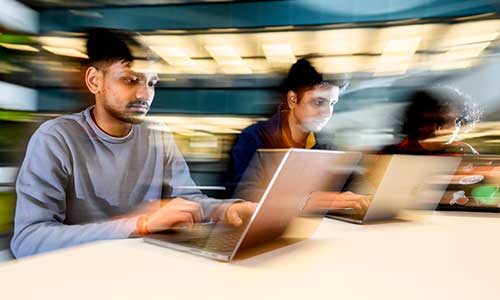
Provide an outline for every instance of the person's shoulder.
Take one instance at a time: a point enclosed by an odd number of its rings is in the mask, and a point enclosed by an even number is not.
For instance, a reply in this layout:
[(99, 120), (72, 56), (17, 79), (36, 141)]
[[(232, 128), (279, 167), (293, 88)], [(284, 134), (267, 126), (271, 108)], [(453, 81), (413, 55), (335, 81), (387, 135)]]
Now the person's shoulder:
[(252, 143), (257, 143), (257, 142), (262, 140), (266, 132), (268, 131), (265, 122), (267, 121), (261, 121), (259, 122), (251, 125), (247, 127), (241, 132), (238, 140), (239, 140), (240, 143), (242, 140), (250, 140), (254, 142)]
[(79, 124), (84, 119), (83, 113), (74, 113), (76, 114), (66, 115), (60, 116), (53, 119), (48, 120), (42, 123), (35, 132), (35, 134), (40, 135), (49, 135), (54, 136), (65, 135), (73, 130), (74, 126)]
[(256, 134), (262, 126), (260, 123), (262, 122), (258, 122), (250, 125), (243, 129), (241, 133), (243, 135), (247, 135), (252, 136)]
[(242, 134), (244, 134), (256, 137), (256, 136), (260, 136), (268, 132), (275, 130), (279, 125), (276, 120), (276, 115), (266, 120), (262, 120), (247, 127), (242, 131)]
[(145, 121), (140, 123), (136, 125), (139, 130), (140, 133), (149, 135), (149, 134), (166, 136), (170, 136), (174, 133), (172, 131), (168, 126), (168, 125), (162, 122), (156, 121), (145, 120)]
[(50, 148), (60, 154), (63, 152), (68, 152), (69, 150), (67, 146), (70, 142), (71, 139), (78, 139), (75, 134), (75, 125), (78, 126), (79, 116), (75, 115), (67, 115), (58, 117), (44, 122), (35, 130), (30, 139), (29, 144), (31, 149), (38, 149), (35, 151), (41, 151), (41, 149), (46, 149)]

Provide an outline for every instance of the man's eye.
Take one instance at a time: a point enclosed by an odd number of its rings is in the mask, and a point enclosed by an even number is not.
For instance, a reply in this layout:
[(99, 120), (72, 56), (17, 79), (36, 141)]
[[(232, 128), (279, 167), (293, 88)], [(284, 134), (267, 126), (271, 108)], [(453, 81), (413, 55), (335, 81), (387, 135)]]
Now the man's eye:
[(138, 78), (130, 77), (125, 77), (124, 80), (127, 84), (135, 84), (139, 81)]
[(151, 87), (156, 87), (156, 86), (158, 82), (156, 81), (150, 81), (149, 83), (148, 81), (148, 86)]

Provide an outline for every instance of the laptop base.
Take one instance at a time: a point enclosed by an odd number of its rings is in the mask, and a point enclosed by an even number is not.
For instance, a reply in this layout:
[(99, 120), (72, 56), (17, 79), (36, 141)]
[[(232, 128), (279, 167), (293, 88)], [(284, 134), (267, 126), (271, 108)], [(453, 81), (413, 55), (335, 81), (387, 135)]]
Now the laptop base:
[(364, 223), (364, 220), (361, 220), (348, 217), (344, 216), (330, 215), (328, 214), (324, 216), (331, 219), (341, 220), (339, 221), (345, 221), (351, 223), (357, 224), (360, 225)]
[(149, 237), (147, 236), (143, 238), (145, 242), (165, 247), (184, 252), (189, 253), (224, 262), (230, 262), (232, 253), (218, 253), (209, 251), (199, 248), (194, 247), (190, 245), (184, 245), (181, 243), (174, 241), (170, 242), (164, 239), (160, 239), (157, 237)]

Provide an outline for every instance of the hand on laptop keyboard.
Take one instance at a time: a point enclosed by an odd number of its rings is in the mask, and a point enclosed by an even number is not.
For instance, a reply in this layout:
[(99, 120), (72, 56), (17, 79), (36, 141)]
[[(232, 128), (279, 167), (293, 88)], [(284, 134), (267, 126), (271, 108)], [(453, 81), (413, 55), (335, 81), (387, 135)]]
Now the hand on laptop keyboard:
[(304, 208), (305, 212), (315, 212), (328, 210), (349, 209), (353, 209), (357, 211), (363, 211), (367, 209), (369, 205), (370, 201), (370, 196), (357, 194), (350, 192), (328, 192), (320, 191), (320, 192), (312, 192)]
[(245, 201), (246, 202), (239, 202), (231, 204), (227, 209), (225, 213), (225, 220), (230, 224), (236, 227), (238, 227), (242, 225), (250, 219), (254, 212), (257, 206), (257, 203)]
[(142, 215), (139, 219), (137, 226), (137, 232), (141, 235), (157, 232), (173, 228), (182, 224), (188, 227), (193, 226), (193, 224), (201, 222), (204, 218), (200, 204), (196, 202), (190, 201), (180, 198), (176, 198), (164, 202), (158, 209), (151, 213)]

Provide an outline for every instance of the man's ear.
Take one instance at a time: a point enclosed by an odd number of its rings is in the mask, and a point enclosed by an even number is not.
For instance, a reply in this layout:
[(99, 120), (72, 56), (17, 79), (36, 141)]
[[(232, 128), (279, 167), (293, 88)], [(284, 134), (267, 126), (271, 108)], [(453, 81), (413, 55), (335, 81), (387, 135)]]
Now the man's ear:
[(289, 108), (291, 109), (295, 107), (297, 105), (298, 101), (297, 94), (293, 91), (291, 90), (287, 92), (287, 103)]
[(95, 95), (101, 92), (103, 76), (102, 72), (100, 71), (95, 67), (92, 66), (88, 68), (87, 69), (85, 73), (85, 82), (87, 87), (91, 93)]

